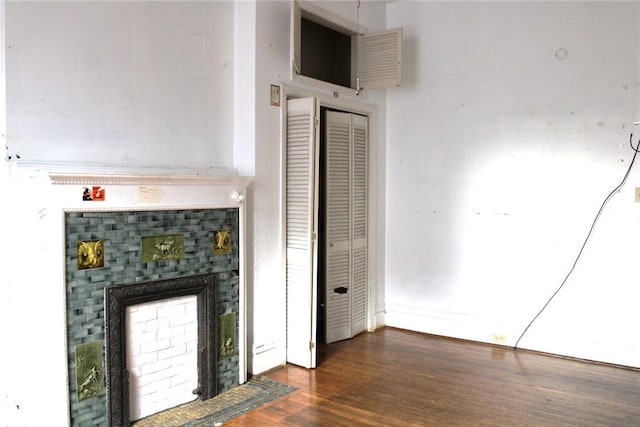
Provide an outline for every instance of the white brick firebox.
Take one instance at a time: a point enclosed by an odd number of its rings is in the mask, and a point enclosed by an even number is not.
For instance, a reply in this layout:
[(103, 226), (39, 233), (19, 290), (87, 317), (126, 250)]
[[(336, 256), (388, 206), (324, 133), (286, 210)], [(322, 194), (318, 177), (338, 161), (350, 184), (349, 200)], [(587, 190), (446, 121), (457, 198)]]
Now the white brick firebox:
[(149, 302), (126, 307), (125, 321), (127, 341), (126, 350), (126, 363), (129, 374), (129, 401), (130, 419), (134, 421), (196, 399), (193, 391), (198, 388), (197, 354), (198, 337), (197, 330), (197, 297), (192, 295)]

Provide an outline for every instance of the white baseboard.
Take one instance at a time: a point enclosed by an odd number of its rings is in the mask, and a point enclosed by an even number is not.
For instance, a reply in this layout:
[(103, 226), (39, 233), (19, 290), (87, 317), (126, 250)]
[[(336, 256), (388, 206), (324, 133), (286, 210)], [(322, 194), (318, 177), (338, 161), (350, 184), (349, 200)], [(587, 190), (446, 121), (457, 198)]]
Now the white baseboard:
[(387, 324), (386, 321), (386, 311), (383, 306), (383, 308), (377, 308), (376, 310), (373, 328), (373, 330), (378, 329), (385, 326)]
[(286, 364), (286, 350), (282, 342), (273, 342), (272, 343), (266, 344), (254, 345), (248, 359), (248, 369), (250, 374), (257, 375), (279, 366)]
[(387, 326), (424, 333), (478, 341), (486, 341), (486, 339), (481, 339), (478, 335), (476, 327), (469, 328), (474, 323), (469, 315), (462, 313), (451, 312), (421, 307), (415, 307), (403, 305), (393, 305), (386, 308), (385, 322)]
[(450, 311), (428, 307), (416, 307), (404, 305), (393, 305), (387, 308), (386, 322), (388, 326), (429, 334), (484, 343), (507, 346), (514, 346), (521, 331), (518, 325), (493, 316)]

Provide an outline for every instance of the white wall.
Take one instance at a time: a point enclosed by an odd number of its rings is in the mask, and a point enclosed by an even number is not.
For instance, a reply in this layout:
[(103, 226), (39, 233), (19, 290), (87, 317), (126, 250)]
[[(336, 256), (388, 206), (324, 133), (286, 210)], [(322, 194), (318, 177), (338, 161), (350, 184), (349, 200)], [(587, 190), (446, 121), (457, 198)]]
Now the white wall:
[[(64, 425), (67, 419), (67, 364), (64, 286), (62, 211), (56, 207), (53, 192), (46, 175), (33, 171), (19, 170), (15, 165), (2, 162), (0, 182), (0, 197), (3, 201), (3, 207), (0, 211), (0, 222), (6, 244), (0, 246), (0, 320), (0, 339), (4, 349), (0, 366), (0, 420), (10, 426), (30, 426), (50, 423)], [(23, 375), (36, 371), (47, 373), (38, 386), (39, 393), (34, 393), (34, 380), (25, 380)], [(50, 399), (42, 399), (41, 395), (47, 395)]]
[(289, 3), (280, 1), (257, 1), (256, 6), (255, 36), (256, 40), (255, 80), (246, 84), (254, 84), (255, 98), (255, 180), (251, 187), (250, 196), (252, 222), (248, 227), (254, 232), (250, 249), (253, 258), (249, 296), (249, 348), (251, 352), (249, 363), (252, 372), (259, 373), (285, 362), (286, 358), (285, 287), (282, 267), (281, 222), (281, 173), (280, 137), (281, 109), (270, 105), (270, 84), (280, 84), (288, 75), (288, 53)]
[(241, 176), (255, 176), (255, 133), (256, 125), (255, 121), (256, 93), (255, 77), (256, 73), (256, 1), (236, 1), (234, 5), (234, 24), (233, 28), (234, 34), (234, 124), (233, 132), (234, 142), (234, 166)]
[[(404, 26), (404, 86), (388, 93), (387, 152), (387, 253), (386, 296), (388, 325), (461, 338), (514, 345), (520, 334), (567, 275), (603, 199), (621, 180), (633, 155), (628, 142), (640, 103), (640, 2), (391, 2), (387, 9), (388, 26)], [(636, 328), (640, 321), (637, 258), (640, 249), (640, 203), (635, 203), (633, 187), (640, 186), (640, 159), (624, 189), (609, 203), (575, 271), (557, 297), (520, 342), (520, 347), (639, 367), (640, 345)], [(569, 53), (565, 60), (555, 56), (561, 47)]]
[(131, 167), (196, 169), (209, 174), (212, 170), (233, 168), (233, 71), (233, 4), (229, 2), (148, 2), (8, 1), (6, 9), (7, 20), (7, 108), (9, 149), (30, 162), (105, 164)]

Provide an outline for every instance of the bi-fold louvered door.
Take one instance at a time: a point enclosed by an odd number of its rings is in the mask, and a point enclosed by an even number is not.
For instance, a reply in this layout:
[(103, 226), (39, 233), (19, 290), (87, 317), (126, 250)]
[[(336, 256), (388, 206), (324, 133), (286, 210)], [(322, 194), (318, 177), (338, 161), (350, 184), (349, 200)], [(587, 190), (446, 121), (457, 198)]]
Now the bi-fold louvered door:
[(317, 122), (318, 112), (317, 101), (313, 98), (288, 100), (287, 108), (286, 167), (285, 187), (286, 197), (285, 217), (286, 221), (286, 275), (287, 297), (287, 361), (310, 369), (316, 365), (317, 268), (318, 174), (318, 148), (316, 143), (318, 134)]
[[(325, 326), (326, 342), (332, 342), (352, 337), (366, 329), (367, 293), (367, 222), (368, 170), (367, 165), (368, 121), (366, 117), (353, 114), (328, 111), (325, 120), (326, 167), (325, 174), (325, 261), (325, 291), (326, 297)], [(287, 314), (287, 361), (304, 367), (316, 367), (316, 337), (318, 244), (317, 240), (319, 199), (318, 188), (319, 171), (318, 118), (319, 107), (315, 98), (290, 99), (287, 106), (286, 169), (285, 183)]]
[(326, 342), (329, 343), (350, 338), (366, 329), (367, 272), (367, 118), (356, 114), (328, 111), (326, 115), (325, 127), (326, 143), (326, 203), (325, 207), (326, 231), (325, 293), (326, 297)]

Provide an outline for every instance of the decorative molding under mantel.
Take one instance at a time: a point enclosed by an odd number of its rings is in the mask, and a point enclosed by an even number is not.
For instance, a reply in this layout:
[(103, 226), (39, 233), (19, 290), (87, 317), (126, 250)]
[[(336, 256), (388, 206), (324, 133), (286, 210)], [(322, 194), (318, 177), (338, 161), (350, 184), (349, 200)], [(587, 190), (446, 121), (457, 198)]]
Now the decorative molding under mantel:
[(210, 168), (204, 169), (127, 166), (106, 164), (46, 162), (32, 162), (21, 160), (14, 163), (15, 166), (27, 171), (32, 170), (42, 172), (48, 176), (52, 184), (63, 185), (134, 185), (142, 186), (146, 185), (191, 186), (248, 186), (255, 178), (248, 176), (239, 176), (236, 169), (226, 168)]
[(58, 173), (50, 172), (49, 177), (52, 183), (58, 185), (179, 185), (202, 186), (233, 186), (235, 185), (246, 186), (253, 181), (253, 177), (235, 176), (173, 175), (147, 175), (103, 174)]

